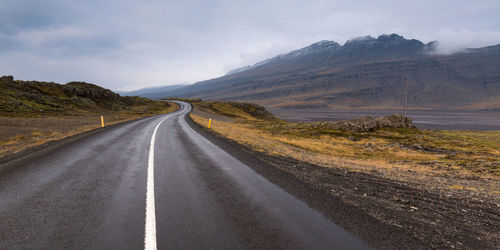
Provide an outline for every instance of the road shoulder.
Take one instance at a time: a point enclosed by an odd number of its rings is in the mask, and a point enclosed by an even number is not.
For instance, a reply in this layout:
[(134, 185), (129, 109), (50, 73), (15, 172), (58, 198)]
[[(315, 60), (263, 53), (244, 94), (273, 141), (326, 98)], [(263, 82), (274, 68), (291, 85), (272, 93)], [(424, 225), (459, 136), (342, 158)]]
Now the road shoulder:
[[(368, 214), (350, 201), (348, 195), (340, 197), (324, 190), (319, 182), (315, 182), (310, 177), (299, 174), (305, 170), (312, 172), (322, 172), (326, 169), (289, 158), (271, 156), (264, 153), (255, 151), (234, 141), (225, 138), (195, 123), (190, 117), (186, 115), (186, 120), (191, 127), (203, 136), (245, 164), (270, 181), (274, 183), (289, 193), (304, 201), (311, 207), (319, 211), (337, 224), (366, 241), (370, 245), (377, 248), (393, 248), (397, 246), (403, 246), (414, 249), (427, 247), (421, 241), (398, 226), (382, 223), (376, 218)], [(367, 179), (375, 183), (388, 181), (372, 179), (377, 177), (368, 176), (364, 174), (339, 171), (331, 171), (331, 178), (339, 181), (339, 189), (354, 188), (356, 180)]]
[(12, 169), (17, 166), (24, 165), (23, 163), (35, 160), (40, 156), (63, 147), (69, 143), (85, 138), (94, 134), (118, 127), (123, 126), (130, 123), (139, 121), (161, 115), (152, 116), (129, 120), (113, 124), (100, 128), (93, 129), (76, 134), (71, 135), (58, 140), (52, 140), (45, 143), (28, 148), (18, 152), (0, 157), (0, 172), (7, 171)]

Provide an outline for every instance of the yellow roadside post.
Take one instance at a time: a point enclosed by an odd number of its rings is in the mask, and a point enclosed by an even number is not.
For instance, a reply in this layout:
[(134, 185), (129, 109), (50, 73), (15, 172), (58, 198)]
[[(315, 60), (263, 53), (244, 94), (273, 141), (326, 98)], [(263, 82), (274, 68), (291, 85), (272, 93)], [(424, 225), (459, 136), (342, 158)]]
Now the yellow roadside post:
[(101, 117), (101, 126), (104, 127), (104, 120), (102, 114)]
[(208, 124), (208, 127), (210, 130), (211, 126), (211, 119), (210, 117)]

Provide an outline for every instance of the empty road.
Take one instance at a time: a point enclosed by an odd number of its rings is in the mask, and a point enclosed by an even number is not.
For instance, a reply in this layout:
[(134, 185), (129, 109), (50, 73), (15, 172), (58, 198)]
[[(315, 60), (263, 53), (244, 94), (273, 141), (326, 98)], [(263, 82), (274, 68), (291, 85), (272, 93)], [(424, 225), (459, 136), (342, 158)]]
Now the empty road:
[(0, 173), (0, 249), (36, 248), (41, 249), (77, 248), (104, 249), (238, 249), (261, 248), (314, 249), (363, 249), (367, 247), (362, 241), (338, 226), (300, 200), (289, 194), (196, 132), (185, 120), (191, 108), (187, 103), (179, 102), (181, 108), (175, 113), (147, 118), (110, 127), (61, 143), (8, 163), (10, 168)]

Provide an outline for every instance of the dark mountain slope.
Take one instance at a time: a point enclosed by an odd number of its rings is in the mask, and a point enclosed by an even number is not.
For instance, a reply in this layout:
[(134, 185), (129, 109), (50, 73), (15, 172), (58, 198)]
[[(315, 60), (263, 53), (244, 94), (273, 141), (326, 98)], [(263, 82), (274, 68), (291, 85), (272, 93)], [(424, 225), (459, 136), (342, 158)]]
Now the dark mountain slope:
[(223, 77), (201, 82), (169, 92), (167, 96), (200, 97), (205, 99), (236, 100), (255, 102), (270, 107), (290, 107), (321, 106), (335, 108), (400, 108), (404, 100), (405, 78), (409, 81), (408, 102), (410, 108), (435, 109), (500, 109), (500, 45), (476, 49), (471, 49), (451, 55), (438, 55), (434, 53), (436, 42), (425, 44), (417, 40), (407, 40), (400, 36), (393, 34), (376, 38), (366, 37), (351, 40), (341, 46), (334, 42), (324, 41), (312, 45), (308, 47), (269, 59), (254, 66)]
[(160, 99), (164, 97), (166, 93), (173, 90), (181, 88), (186, 86), (186, 84), (178, 84), (174, 85), (170, 85), (157, 87), (145, 88), (133, 91), (119, 91), (118, 93), (123, 96), (138, 96), (145, 97), (151, 99)]

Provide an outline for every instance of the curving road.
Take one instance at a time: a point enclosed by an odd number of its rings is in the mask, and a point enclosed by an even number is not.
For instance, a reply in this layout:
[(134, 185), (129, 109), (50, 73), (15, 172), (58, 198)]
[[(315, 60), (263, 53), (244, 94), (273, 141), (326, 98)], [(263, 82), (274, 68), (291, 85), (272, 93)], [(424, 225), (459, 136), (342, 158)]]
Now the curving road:
[(191, 106), (182, 102), (178, 102), (181, 108), (175, 113), (143, 119), (106, 128), (70, 141), (64, 142), (10, 163), (9, 169), (0, 173), (0, 249), (36, 248), (40, 249), (79, 248), (105, 249), (206, 249), (286, 248), (291, 249), (360, 249), (367, 248), (363, 242), (335, 224), (300, 200), (284, 191), (220, 148), (195, 131), (185, 120)]

